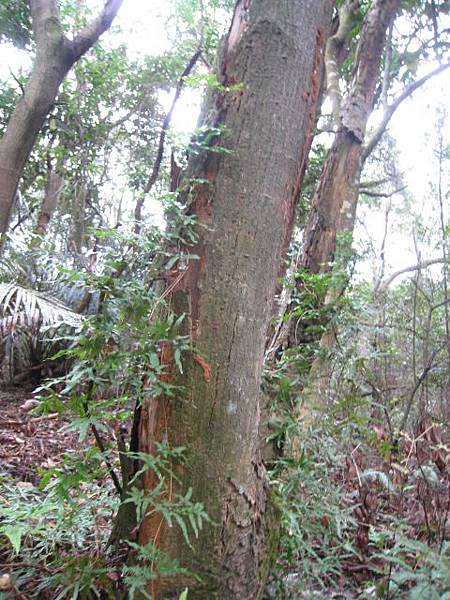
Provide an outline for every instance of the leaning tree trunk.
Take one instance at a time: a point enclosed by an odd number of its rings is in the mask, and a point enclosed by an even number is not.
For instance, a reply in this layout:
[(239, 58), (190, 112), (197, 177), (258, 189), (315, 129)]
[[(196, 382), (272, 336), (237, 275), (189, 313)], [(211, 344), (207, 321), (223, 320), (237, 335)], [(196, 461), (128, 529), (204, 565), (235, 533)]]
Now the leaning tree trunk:
[[(238, 0), (219, 64), (219, 80), (232, 91), (215, 94), (207, 123), (224, 131), (210, 151), (206, 151), (190, 165), (189, 213), (196, 216), (198, 241), (191, 252), (200, 258), (189, 262), (186, 272), (170, 273), (173, 283), (169, 299), (177, 315), (188, 314), (187, 323), (194, 350), (185, 363), (185, 373), (175, 381), (184, 387), (175, 398), (148, 398), (142, 407), (140, 427), (140, 450), (153, 453), (157, 441), (167, 438), (170, 445), (187, 447), (186, 461), (179, 473), (182, 491), (192, 487), (195, 499), (204, 503), (212, 522), (202, 530), (190, 549), (177, 528), (169, 529), (160, 514), (145, 518), (138, 533), (141, 545), (152, 541), (201, 578), (159, 582), (150, 590), (155, 597), (178, 592), (188, 585), (190, 598), (252, 599), (261, 597), (272, 552), (271, 541), (277, 529), (264, 467), (258, 452), (259, 402), (264, 349), (280, 264), (289, 245), (295, 205), (303, 173), (308, 136), (314, 123), (320, 65), (331, 8), (328, 0), (257, 0)], [(171, 372), (171, 348), (165, 345), (161, 358)], [(152, 485), (151, 477), (144, 477), (144, 488)]]
[(45, 119), (52, 107), (61, 84), (70, 69), (110, 26), (123, 0), (106, 0), (104, 7), (97, 17), (77, 34), (73, 40), (69, 40), (64, 33), (60, 18), (59, 9), (57, 0), (30, 0), (33, 29), (36, 46), (36, 55), (32, 71), (23, 96), (18, 102), (11, 116), (4, 134), (0, 141), (0, 235), (6, 234), (19, 182), (25, 166), (38, 134), (44, 123)]
[[(334, 263), (338, 232), (353, 234), (362, 168), (369, 152), (364, 145), (367, 121), (374, 107), (376, 90), (388, 27), (399, 7), (400, 0), (374, 0), (364, 19), (357, 48), (351, 84), (347, 96), (341, 101), (337, 75), (338, 53), (350, 29), (348, 25), (352, 12), (358, 8), (358, 2), (346, 0), (339, 11), (341, 22), (336, 34), (328, 40), (326, 56), (327, 88), (332, 97), (333, 111), (337, 131), (332, 146), (327, 155), (314, 193), (311, 210), (305, 230), (303, 248), (298, 267), (302, 271), (310, 274), (330, 272)], [(290, 316), (281, 328), (277, 339), (272, 345), (273, 356), (320, 339), (320, 327), (295, 315), (295, 300), (286, 311)], [(323, 406), (324, 385), (327, 374), (322, 372), (324, 364), (321, 358), (314, 360), (314, 351), (306, 355), (309, 363), (310, 386), (300, 388), (305, 402), (297, 407), (297, 418), (308, 425), (311, 419), (311, 409)], [(317, 300), (317, 309), (333, 301), (338, 293), (342, 293), (342, 288), (337, 291), (330, 290), (327, 297)], [(333, 345), (334, 333), (328, 330), (321, 341), (323, 349)], [(301, 277), (297, 284), (298, 292), (302, 292), (303, 281)]]
[[(341, 232), (353, 233), (354, 224), (362, 170), (367, 154), (364, 144), (367, 121), (374, 107), (376, 88), (379, 78), (380, 64), (385, 44), (386, 30), (399, 5), (399, 0), (375, 0), (368, 11), (363, 24), (357, 49), (350, 90), (339, 109), (338, 131), (327, 155), (314, 193), (311, 210), (304, 235), (303, 251), (297, 267), (308, 273), (322, 273), (330, 271), (335, 257), (337, 234)], [(295, 318), (291, 318), (280, 335), (279, 346), (283, 348), (292, 348), (310, 339), (308, 334), (304, 332), (309, 323), (303, 323)], [(331, 72), (335, 69), (336, 58), (331, 56)], [(292, 305), (287, 312), (292, 312), (296, 305)], [(302, 284), (301, 278), (298, 284), (300, 292)], [(330, 65), (326, 65), (328, 76), (330, 69)]]

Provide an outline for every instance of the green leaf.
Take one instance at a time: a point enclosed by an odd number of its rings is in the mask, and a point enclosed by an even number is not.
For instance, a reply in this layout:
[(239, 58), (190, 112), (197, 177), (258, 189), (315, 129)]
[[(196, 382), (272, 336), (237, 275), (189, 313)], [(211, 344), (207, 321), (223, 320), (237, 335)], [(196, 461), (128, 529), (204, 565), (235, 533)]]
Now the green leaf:
[(11, 544), (15, 552), (18, 554), (20, 550), (22, 536), (25, 530), (22, 526), (16, 525), (6, 525), (1, 528), (1, 532), (7, 537)]
[(186, 589), (180, 594), (179, 599), (180, 600), (186, 600), (188, 595), (188, 588), (184, 588)]
[(179, 348), (178, 347), (175, 351), (174, 356), (175, 362), (181, 374), (183, 374), (183, 369), (181, 359), (181, 352)]
[(183, 518), (179, 514), (175, 513), (174, 513), (173, 517), (178, 524), (181, 530), (184, 539), (187, 545), (191, 548), (192, 548), (191, 542), (190, 542), (187, 528)]

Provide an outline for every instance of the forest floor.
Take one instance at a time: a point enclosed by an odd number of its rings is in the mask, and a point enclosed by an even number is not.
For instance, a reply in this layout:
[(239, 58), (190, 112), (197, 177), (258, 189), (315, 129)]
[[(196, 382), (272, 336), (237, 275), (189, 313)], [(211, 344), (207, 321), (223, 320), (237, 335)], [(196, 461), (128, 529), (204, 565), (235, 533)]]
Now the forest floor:
[[(305, 521), (306, 561), (300, 559), (297, 573), (292, 568), (292, 561), (280, 565), (280, 578), (284, 595), (280, 596), (274, 583), (269, 586), (270, 596), (273, 600), (305, 598), (325, 600), (329, 598), (368, 600), (378, 598), (385, 600), (443, 600), (450, 597), (450, 432), (431, 418), (425, 418), (417, 424), (414, 436), (403, 434), (394, 443), (389, 433), (382, 425), (370, 425), (366, 431), (366, 441), (349, 447), (350, 439), (344, 444), (348, 453), (343, 453), (341, 462), (328, 469), (326, 476), (330, 490), (339, 489), (340, 514), (349, 516), (341, 529), (332, 526), (332, 520), (324, 507), (330, 507), (333, 501), (326, 497), (310, 499), (314, 484), (302, 494), (305, 503), (314, 507), (306, 516)], [(312, 584), (305, 589), (305, 579), (310, 579)], [(309, 563), (309, 574), (301, 569)], [(315, 520), (319, 525), (311, 525)]]
[(67, 422), (62, 419), (58, 413), (35, 415), (33, 409), (40, 405), (33, 392), (33, 387), (11, 387), (0, 391), (0, 475), (7, 475), (16, 481), (18, 485), (23, 487), (38, 486), (40, 479), (40, 470), (52, 468), (63, 461), (63, 454), (68, 448), (74, 449), (78, 447), (78, 434), (63, 429)]
[[(323, 533), (308, 540), (319, 561), (327, 561), (327, 555), (343, 553), (340, 559), (340, 574), (330, 579), (326, 592), (313, 584), (305, 589), (301, 560), (295, 570), (289, 565), (283, 575), (282, 595), (280, 586), (269, 584), (267, 597), (279, 600), (287, 598), (342, 598), (404, 598), (403, 592), (389, 592), (389, 583), (400, 570), (402, 560), (410, 569), (411, 581), (424, 564), (418, 549), (426, 547), (441, 548), (450, 541), (450, 484), (449, 445), (440, 428), (430, 420), (425, 420), (419, 425), (415, 439), (402, 438), (393, 450), (387, 442), (386, 432), (380, 427), (373, 429), (372, 444), (360, 445), (350, 451), (340, 467), (329, 473), (330, 481), (342, 491), (343, 510), (351, 515), (353, 526), (345, 535), (352, 543), (354, 549), (351, 553), (339, 548), (340, 541), (326, 535), (327, 517), (322, 517)], [(31, 387), (3, 389), (0, 393), (0, 480), (25, 492), (32, 489), (39, 494), (39, 485), (44, 472), (64, 465), (66, 451), (77, 450), (83, 452), (83, 448), (94, 443), (90, 436), (81, 444), (78, 433), (67, 430), (69, 422), (57, 413), (39, 414), (34, 410), (39, 403)], [(401, 537), (411, 541), (412, 546), (401, 551), (398, 556), (392, 554), (392, 565), (387, 558), (399, 541), (396, 531), (401, 531)], [(97, 482), (105, 496), (112, 490), (109, 478)], [(106, 516), (99, 525), (104, 532), (111, 525)], [(373, 531), (377, 531), (378, 538), (373, 538)], [(413, 584), (406, 581), (406, 590)], [(93, 549), (86, 548), (87, 554)]]

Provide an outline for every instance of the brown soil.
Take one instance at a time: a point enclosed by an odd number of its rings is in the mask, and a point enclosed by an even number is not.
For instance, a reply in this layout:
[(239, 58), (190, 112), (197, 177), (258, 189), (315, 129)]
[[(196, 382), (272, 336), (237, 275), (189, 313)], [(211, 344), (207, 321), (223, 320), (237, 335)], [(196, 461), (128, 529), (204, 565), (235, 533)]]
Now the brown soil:
[(29, 406), (33, 400), (38, 404), (32, 387), (11, 387), (0, 391), (0, 476), (8, 476), (20, 482), (27, 482), (37, 485), (40, 479), (40, 469), (47, 469), (53, 467), (62, 461), (62, 456), (67, 449), (77, 447), (77, 441), (78, 437), (76, 433), (64, 431), (64, 426), (68, 423), (56, 413), (41, 415)]

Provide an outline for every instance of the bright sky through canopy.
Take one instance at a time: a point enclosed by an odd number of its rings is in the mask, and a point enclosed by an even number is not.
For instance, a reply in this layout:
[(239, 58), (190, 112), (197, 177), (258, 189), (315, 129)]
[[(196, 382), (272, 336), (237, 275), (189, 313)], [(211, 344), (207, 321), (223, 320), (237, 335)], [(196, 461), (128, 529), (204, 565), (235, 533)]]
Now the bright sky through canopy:
[[(429, 81), (401, 105), (390, 124), (388, 130), (395, 139), (399, 154), (398, 159), (399, 165), (411, 192), (416, 199), (418, 212), (427, 220), (429, 211), (428, 200), (429, 183), (436, 175), (433, 157), (433, 140), (436, 118), (436, 107), (439, 103), (445, 107), (450, 107), (450, 69)], [(171, 47), (170, 17), (173, 10), (173, 2), (165, 0), (125, 0), (119, 14), (118, 23), (123, 31), (122, 42), (126, 44), (132, 54), (141, 55), (150, 54), (154, 55), (168, 51)], [(201, 96), (199, 90), (185, 89), (175, 109), (172, 120), (172, 128), (176, 131), (187, 135), (196, 125), (201, 103)], [(30, 67), (28, 53), (14, 49), (10, 44), (0, 44), (0, 77), (8, 78)], [(387, 240), (391, 247), (388, 254), (392, 269), (397, 269), (414, 261), (413, 249), (410, 239), (397, 235)], [(372, 211), (371, 218), (366, 226), (369, 234), (380, 241), (382, 236), (383, 224), (383, 210), (376, 213)], [(161, 92), (159, 98), (164, 110), (168, 110), (174, 92)], [(437, 65), (431, 64), (422, 64), (419, 76), (430, 71)], [(362, 239), (368, 232), (356, 229), (356, 237)], [(447, 130), (444, 137), (450, 140), (450, 120), (447, 118)], [(95, 0), (89, 3), (94, 10), (100, 3)], [(402, 203), (402, 197), (394, 199), (397, 205)]]

